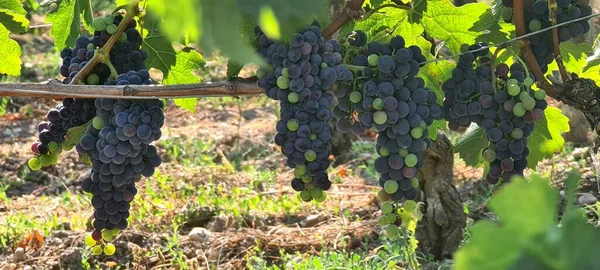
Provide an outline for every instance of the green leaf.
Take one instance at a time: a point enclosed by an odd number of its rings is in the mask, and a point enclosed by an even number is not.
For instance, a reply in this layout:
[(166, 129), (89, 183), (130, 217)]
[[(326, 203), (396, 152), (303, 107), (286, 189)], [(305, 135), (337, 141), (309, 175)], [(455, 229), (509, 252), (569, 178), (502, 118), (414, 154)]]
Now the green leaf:
[(238, 76), (239, 73), (244, 66), (244, 65), (233, 61), (229, 61), (227, 65), (227, 78), (230, 79), (231, 79)]
[(460, 157), (464, 160), (467, 165), (474, 166), (478, 166), (483, 160), (481, 153), (488, 147), (489, 143), (487, 136), (487, 134), (483, 128), (472, 126), (467, 131), (457, 142), (454, 147), (454, 152), (459, 154)]
[[(167, 4), (160, 0), (149, 0), (147, 10), (153, 17), (162, 19), (162, 22), (159, 24), (161, 28), (161, 32), (166, 34), (171, 40), (178, 41), (183, 41), (187, 34), (190, 40), (196, 41), (200, 40), (202, 34), (201, 31), (203, 26), (201, 14), (204, 7), (199, 0), (190, 1), (178, 0), (171, 1)], [(130, 1), (122, 1), (126, 3)]]
[(93, 33), (94, 33), (94, 28), (92, 24), (93, 22), (93, 13), (92, 9), (91, 0), (78, 0), (80, 9), (81, 16), (83, 20), (83, 25), (88, 32)]
[(446, 121), (444, 120), (434, 120), (432, 124), (429, 126), (428, 127), (428, 132), (430, 139), (434, 141), (438, 138), (437, 137), (438, 130), (445, 130), (446, 128)]
[(570, 130), (569, 123), (569, 119), (564, 115), (560, 109), (553, 107), (548, 107), (545, 111), (545, 115), (542, 119), (535, 121), (534, 128), (528, 140), (527, 145), (530, 150), (530, 153), (527, 159), (529, 168), (536, 168), (538, 162), (546, 158), (551, 158), (555, 152), (562, 150), (564, 146), (564, 139), (561, 134)]
[(0, 74), (4, 74), (12, 76), (20, 76), (21, 72), (21, 68), (22, 62), (20, 58), (21, 56), (21, 49), (20, 45), (9, 37), (10, 31), (6, 28), (0, 24), (0, 44), (2, 44), (0, 47), (0, 59), (3, 59), (0, 62)]
[(27, 32), (29, 25), (29, 21), (26, 17), (27, 12), (26, 11), (21, 4), (20, 0), (0, 0), (0, 24), (2, 24), (11, 32), (16, 33)]
[(446, 80), (450, 79), (452, 74), (452, 70), (455, 68), (456, 64), (445, 60), (429, 63), (420, 69), (419, 75), (425, 82), (426, 87), (430, 88), (435, 92), (438, 99), (438, 102), (440, 105), (444, 98), (444, 93), (441, 86)]
[(270, 6), (266, 6), (261, 8), (259, 18), (259, 25), (261, 29), (262, 29), (266, 36), (272, 39), (280, 39), (281, 37), (279, 26), (277, 19), (274, 12)]
[(0, 116), (4, 116), (6, 113), (6, 109), (8, 104), (9, 98), (7, 97), (2, 97), (0, 100)]
[[(202, 9), (202, 23), (203, 27), (201, 43), (202, 48), (208, 51), (220, 50), (224, 54), (241, 63), (255, 63), (262, 64), (262, 60), (257, 55), (254, 50), (249, 44), (245, 43), (240, 33), (241, 20), (237, 5), (235, 0), (210, 0), (203, 2)], [(260, 7), (262, 3), (242, 3), (245, 2), (254, 2), (250, 0), (244, 1), (240, 0), (239, 6), (243, 6), (253, 4)], [(280, 22), (285, 17), (278, 13), (278, 8), (273, 7)], [(280, 3), (285, 1), (276, 1)], [(285, 7), (290, 9), (292, 7)]]
[(144, 37), (142, 45), (142, 49), (148, 53), (148, 57), (146, 61), (146, 65), (148, 69), (153, 68), (157, 69), (163, 72), (164, 79), (170, 76), (170, 67), (176, 65), (176, 53), (168, 38), (164, 34), (163, 35), (158, 27), (160, 22), (154, 19), (153, 15), (147, 14), (145, 18), (144, 28), (142, 30), (142, 34)]
[[(569, 73), (581, 74), (583, 72), (587, 62), (588, 55), (593, 53), (593, 50), (590, 44), (586, 43), (574, 44), (576, 43), (570, 42), (562, 42), (560, 45), (560, 53), (563, 60), (563, 64)], [(558, 70), (558, 67), (555, 60), (553, 63), (549, 65), (549, 70)]]
[[(185, 48), (176, 52), (175, 66), (169, 66), (169, 75), (164, 78), (162, 82), (164, 85), (175, 84), (185, 84), (198, 83), (200, 82), (200, 78), (192, 73), (193, 71), (203, 67), (205, 63), (201, 55), (191, 48)], [(175, 104), (180, 107), (195, 113), (196, 98), (180, 98), (178, 99), (174, 99)]]
[(491, 9), (492, 16), (498, 21), (502, 19), (502, 14), (504, 7), (502, 0), (492, 0)]
[(489, 6), (485, 3), (470, 3), (460, 7), (457, 7), (448, 0), (429, 0), (425, 3), (426, 7), (421, 20), (426, 32), (432, 37), (439, 40), (444, 40), (452, 53), (460, 53), (461, 45), (465, 44), (469, 45), (475, 43), (476, 39), (486, 30), (490, 31), (500, 29), (498, 21), (493, 18)]
[(459, 249), (455, 255), (455, 269), (464, 270), (478, 269), (495, 270), (508, 269), (521, 256), (523, 248), (531, 244), (534, 237), (543, 233), (554, 226), (557, 209), (558, 195), (556, 191), (550, 187), (547, 180), (533, 176), (531, 183), (518, 178), (504, 187), (491, 199), (489, 206), (498, 216), (502, 223), (497, 224), (489, 221), (478, 222), (471, 228), (471, 237), (468, 242)]
[(46, 21), (52, 23), (51, 34), (54, 38), (56, 47), (59, 51), (66, 47), (73, 45), (80, 32), (80, 15), (79, 4), (77, 0), (64, 0), (59, 2), (58, 6), (55, 10), (51, 11), (47, 14)]
[(92, 122), (92, 120), (91, 120), (86, 123), (82, 125), (70, 128), (65, 136), (64, 143), (66, 145), (76, 145), (85, 134), (86, 134), (88, 127)]

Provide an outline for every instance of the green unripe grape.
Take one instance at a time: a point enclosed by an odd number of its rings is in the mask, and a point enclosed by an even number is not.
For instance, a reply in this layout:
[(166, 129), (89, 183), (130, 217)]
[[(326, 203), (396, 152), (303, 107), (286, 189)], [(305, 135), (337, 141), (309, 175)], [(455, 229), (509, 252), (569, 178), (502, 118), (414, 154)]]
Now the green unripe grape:
[[(104, 21), (103, 18), (98, 17), (93, 20), (92, 25), (95, 31), (103, 31), (105, 30), (107, 25)], [(111, 24), (113, 23), (112, 21)]]
[(61, 154), (63, 152), (63, 148), (62, 145), (58, 145), (54, 152), (53, 153), (57, 155), (57, 156)]
[(414, 212), (416, 210), (416, 206), (417, 206), (416, 202), (412, 200), (408, 200), (403, 203), (403, 208), (408, 212)]
[(288, 101), (293, 104), (297, 103), (299, 101), (299, 97), (298, 93), (294, 92), (292, 92), (288, 94)]
[(109, 256), (113, 255), (115, 253), (116, 249), (116, 247), (111, 243), (107, 244), (104, 248), (104, 254), (108, 255)]
[(368, 64), (372, 66), (377, 66), (379, 61), (379, 56), (375, 54), (372, 54), (368, 56), (367, 61), (368, 59)]
[(349, 99), (352, 103), (359, 103), (362, 99), (362, 94), (360, 92), (356, 91), (355, 91), (350, 94)]
[(522, 103), (524, 108), (529, 111), (533, 109), (534, 108), (536, 103), (534, 98), (528, 97), (527, 99), (523, 100), (523, 102)]
[(487, 150), (484, 150), (482, 155), (485, 161), (488, 161), (486, 162), (490, 163), (496, 160), (496, 152), (494, 150), (490, 149), (485, 149)]
[(59, 145), (57, 145), (59, 144), (53, 141), (52, 140), (49, 144), (48, 142), (48, 150), (52, 153), (53, 153), (57, 150)]
[(399, 229), (397, 226), (393, 225), (390, 225), (386, 227), (385, 232), (386, 236), (391, 240), (396, 240), (399, 236)]
[(511, 132), (511, 137), (514, 139), (518, 140), (522, 138), (523, 136), (523, 132), (521, 128), (514, 128)]
[(386, 193), (391, 194), (395, 194), (398, 189), (398, 183), (394, 180), (386, 180), (384, 184), (384, 189)]
[(89, 247), (94, 247), (96, 244), (96, 239), (95, 241), (91, 235), (88, 235), (85, 239), (85, 244)]
[(109, 14), (105, 16), (104, 15), (103, 21), (104, 19), (105, 24), (109, 25), (114, 23), (114, 21), (115, 19), (113, 14)]
[(520, 88), (518, 84), (509, 84), (507, 87), (507, 91), (510, 96), (514, 96), (519, 95), (521, 89)]
[(530, 77), (526, 77), (528, 78), (525, 78), (523, 84), (528, 87), (530, 87), (534, 84), (534, 80)]
[(102, 129), (105, 125), (104, 120), (100, 117), (95, 117), (92, 122), (92, 126), (96, 129), (98, 130)]
[(411, 178), (411, 187), (416, 189), (417, 188), (419, 187), (419, 180), (416, 178)]
[(530, 96), (528, 92), (526, 91), (522, 92), (519, 95), (519, 99), (521, 102), (525, 100), (526, 99), (530, 98)]
[(388, 222), (387, 216), (381, 215), (383, 216), (380, 216), (378, 220), (378, 224), (381, 226), (385, 226), (391, 223)]
[(106, 26), (106, 31), (111, 35), (115, 34), (118, 30), (118, 27), (116, 25), (112, 24)]
[(317, 187), (314, 187), (310, 192), (312, 198), (317, 199), (322, 197), (324, 193), (321, 188)]
[(313, 133), (313, 135), (312, 133), (309, 137), (310, 140), (314, 140), (317, 139), (318, 135)]
[(327, 196), (325, 192), (322, 192), (322, 193), (321, 197), (315, 198), (313, 199), (318, 203), (320, 203), (326, 200)]
[(310, 191), (306, 190), (304, 190), (300, 192), (300, 197), (302, 200), (307, 202), (311, 200), (312, 198), (310, 194)]
[(383, 124), (387, 122), (387, 115), (385, 111), (378, 111), (374, 113), (373, 114), (373, 119), (375, 123), (379, 124)]
[(87, 46), (87, 50), (95, 50), (96, 48), (96, 47), (93, 43), (89, 43)]
[(261, 68), (259, 68), (256, 73), (256, 75), (258, 78), (262, 78), (266, 76), (267, 76), (267, 71), (265, 69)]
[(90, 85), (98, 85), (100, 80), (99, 76), (96, 74), (90, 74), (87, 78), (86, 80), (89, 86)]
[(420, 125), (419, 123), (419, 128), (422, 128), (420, 129), (425, 130), (427, 127), (427, 123), (426, 125), (425, 121), (421, 121)]
[(382, 110), (383, 108), (383, 100), (380, 98), (376, 98), (373, 102), (373, 108), (376, 110)]
[(316, 187), (315, 186), (312, 182), (310, 183), (306, 183), (305, 185), (305, 189), (307, 190), (311, 190)]
[(515, 116), (520, 117), (524, 116), (526, 112), (526, 111), (522, 103), (518, 103), (516, 104), (515, 104), (512, 111)]
[(390, 154), (388, 149), (386, 149), (388, 148), (384, 146), (382, 147), (381, 147), (379, 151), (381, 156), (389, 156), (389, 154)]
[(413, 128), (411, 131), (411, 137), (415, 138), (416, 139), (421, 138), (423, 134), (423, 129), (422, 129), (418, 127), (417, 128)]
[(304, 154), (305, 159), (309, 162), (311, 162), (315, 160), (317, 155), (315, 151), (311, 149), (308, 149)]
[(304, 183), (308, 183), (312, 182), (312, 177), (308, 175), (304, 175), (302, 178), (302, 180)]
[(531, 20), (529, 24), (529, 30), (533, 32), (540, 30), (542, 26), (540, 21), (536, 19), (532, 20)]
[(113, 237), (118, 235), (120, 232), (120, 230), (116, 228), (112, 229), (111, 228), (110, 232), (113, 236)]
[(418, 163), (418, 159), (416, 155), (414, 154), (408, 154), (404, 159), (405, 165), (409, 167), (413, 167)]
[(282, 72), (282, 76), (290, 78), (289, 77), (289, 70), (286, 66), (285, 68), (283, 68), (281, 72)]
[(296, 131), (298, 129), (299, 125), (299, 124), (296, 119), (291, 119), (287, 121), (287, 127), (289, 131)]
[(303, 164), (297, 164), (294, 170), (294, 175), (296, 178), (300, 178), (305, 175), (306, 171), (306, 166)]
[(37, 171), (41, 169), (42, 165), (40, 159), (35, 157), (30, 159), (29, 158), (28, 164), (29, 168), (34, 171)]
[(50, 163), (53, 164), (57, 164), (59, 159), (58, 155), (54, 153), (52, 153), (49, 155), (50, 159)]
[(391, 199), (391, 198), (389, 194), (384, 191), (386, 190), (380, 189), (377, 194), (377, 198), (382, 202), (390, 201)]
[(540, 89), (540, 90), (534, 92), (535, 99), (540, 100), (544, 100), (546, 96), (546, 92), (544, 90)]
[(110, 230), (103, 230), (101, 234), (102, 235), (102, 239), (105, 241), (109, 241), (113, 240), (113, 236)]
[(47, 155), (41, 155), (39, 158), (41, 164), (43, 168), (44, 167), (51, 165), (52, 161), (50, 155), (46, 154)]
[(327, 63), (326, 62), (322, 62), (321, 65), (321, 69), (324, 69), (328, 67)]
[(519, 81), (518, 83), (518, 80), (517, 80), (513, 78), (514, 79), (510, 79), (506, 81), (508, 82), (505, 84), (509, 85), (514, 84), (514, 85), (518, 85)]
[(277, 80), (277, 86), (282, 89), (287, 89), (289, 86), (289, 78), (283, 76), (279, 76)]
[(399, 152), (399, 155), (402, 157), (406, 157), (409, 153), (408, 149), (406, 148), (401, 148)]
[(396, 222), (397, 217), (394, 213), (390, 213), (386, 215), (385, 214), (386, 221), (387, 219), (388, 224), (392, 224)]
[(119, 37), (119, 41), (122, 42), (127, 41), (128, 37), (126, 33), (121, 33), (121, 35)]
[(388, 214), (393, 212), (394, 208), (393, 204), (390, 202), (384, 202), (383, 204), (382, 202), (381, 209), (383, 215)]
[(103, 250), (101, 246), (99, 245), (97, 245), (93, 247), (92, 250), (93, 255), (96, 255), (97, 256), (102, 254), (103, 252)]
[(381, 131), (376, 127), (372, 127), (373, 132), (378, 133)]
[(67, 144), (65, 143), (63, 147), (63, 150), (68, 151), (72, 150), (74, 146), (73, 144)]

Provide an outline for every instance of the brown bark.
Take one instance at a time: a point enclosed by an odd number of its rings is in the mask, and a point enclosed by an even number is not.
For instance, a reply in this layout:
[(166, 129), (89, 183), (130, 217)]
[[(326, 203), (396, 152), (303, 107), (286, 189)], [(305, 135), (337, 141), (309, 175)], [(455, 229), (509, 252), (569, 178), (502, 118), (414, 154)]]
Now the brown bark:
[(420, 182), (420, 201), (425, 204), (422, 210), (424, 214), (423, 218), (419, 223), (416, 231), (416, 235), (419, 242), (419, 249), (424, 253), (433, 255), (436, 259), (441, 260), (445, 258), (450, 258), (458, 248), (462, 240), (463, 232), (466, 225), (466, 215), (464, 212), (463, 203), (457, 190), (453, 182), (453, 161), (454, 157), (452, 149), (452, 144), (444, 134), (438, 134), (437, 139), (426, 152), (424, 158), (424, 165), (418, 175)]

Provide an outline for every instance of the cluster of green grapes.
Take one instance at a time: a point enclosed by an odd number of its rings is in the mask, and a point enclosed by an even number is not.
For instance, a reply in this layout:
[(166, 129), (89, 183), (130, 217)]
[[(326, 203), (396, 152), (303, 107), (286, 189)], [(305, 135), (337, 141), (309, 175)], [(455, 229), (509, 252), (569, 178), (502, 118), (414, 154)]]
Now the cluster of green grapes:
[(92, 249), (92, 255), (99, 255), (104, 254), (109, 256), (113, 255), (116, 251), (116, 247), (111, 243), (108, 242), (112, 241), (120, 232), (120, 230), (115, 228), (111, 230), (105, 230), (101, 232), (97, 231), (93, 232), (101, 235), (96, 235), (92, 234), (87, 236), (84, 241), (86, 245)]

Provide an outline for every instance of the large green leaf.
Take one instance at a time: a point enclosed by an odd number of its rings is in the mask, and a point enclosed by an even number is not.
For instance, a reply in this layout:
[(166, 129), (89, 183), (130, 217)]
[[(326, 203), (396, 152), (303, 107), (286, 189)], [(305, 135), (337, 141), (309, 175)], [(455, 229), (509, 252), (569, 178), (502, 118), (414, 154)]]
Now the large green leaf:
[(160, 21), (156, 20), (152, 14), (147, 14), (144, 23), (144, 27), (142, 30), (142, 34), (144, 37), (142, 45), (142, 49), (148, 53), (148, 57), (146, 63), (147, 68), (154, 68), (162, 71), (164, 79), (170, 76), (171, 65), (173, 67), (176, 63), (176, 53), (169, 39), (163, 34), (159, 28)]
[(438, 100), (440, 104), (444, 98), (444, 94), (443, 90), (441, 86), (446, 80), (450, 79), (452, 74), (452, 70), (455, 68), (456, 64), (445, 60), (441, 60), (443, 61), (434, 62), (426, 64), (419, 72), (419, 76), (424, 79), (426, 86), (431, 89), (436, 93)]
[(58, 50), (61, 50), (66, 47), (72, 46), (80, 33), (80, 14), (81, 14), (78, 0), (61, 0), (59, 3), (57, 8), (47, 14), (46, 21), (52, 23), (51, 35), (55, 38), (55, 45)]
[(6, 74), (12, 76), (20, 76), (22, 62), (20, 58), (21, 54), (21, 49), (20, 45), (9, 37), (10, 31), (1, 24), (0, 25), (0, 44), (2, 44), (0, 47), (0, 59), (3, 59), (0, 62), (0, 74)]
[(0, 24), (2, 24), (10, 31), (15, 33), (22, 32), (27, 32), (29, 25), (29, 21), (25, 16), (27, 13), (19, 0), (0, 0)]
[(82, 19), (83, 25), (88, 32), (93, 33), (94, 31), (93, 24), (92, 26), (93, 20), (93, 14), (91, 0), (78, 0), (79, 2), (79, 7)]
[(553, 107), (548, 107), (545, 111), (545, 117), (536, 121), (533, 131), (530, 136), (527, 143), (530, 153), (527, 159), (529, 168), (536, 168), (538, 162), (546, 158), (551, 158), (556, 152), (561, 150), (564, 146), (564, 139), (561, 134), (570, 130), (569, 123), (569, 119), (564, 115), (560, 109)]
[(467, 165), (474, 166), (478, 166), (483, 160), (481, 153), (488, 147), (489, 143), (487, 136), (487, 134), (483, 128), (479, 127), (471, 126), (467, 131), (457, 142), (454, 147), (454, 152), (459, 154), (460, 157), (464, 160)]
[(162, 18), (162, 21), (160, 25), (162, 32), (166, 34), (171, 40), (182, 41), (187, 36), (191, 40), (196, 41), (200, 40), (202, 27), (202, 10), (203, 6), (200, 0), (187, 1), (181, 0), (173, 0), (166, 4), (160, 0), (149, 0), (147, 8), (149, 12), (156, 16), (158, 18)]
[[(568, 41), (560, 44), (560, 53), (565, 67), (569, 73), (581, 74), (584, 70), (588, 56), (592, 54), (593, 50), (590, 44), (586, 43), (582, 43), (578, 44)], [(558, 67), (555, 61), (549, 65), (549, 70), (558, 70)]]
[[(162, 83), (166, 85), (171, 84), (183, 84), (198, 83), (200, 82), (200, 78), (192, 73), (195, 70), (202, 68), (205, 63), (201, 55), (191, 48), (185, 48), (185, 49), (177, 51), (175, 65), (170, 67), (169, 76), (165, 77)], [(195, 113), (196, 98), (180, 98), (178, 99), (174, 99), (175, 104), (180, 107)]]
[[(499, 29), (498, 21), (493, 18), (489, 6), (485, 3), (472, 3), (457, 7), (448, 0), (427, 0), (425, 5), (421, 20), (427, 34), (436, 39), (445, 41), (445, 45), (449, 48), (452, 53), (460, 53), (461, 45), (466, 44), (470, 45), (474, 43), (478, 37), (486, 31), (495, 31)], [(418, 10), (412, 11), (418, 13)]]
[(477, 222), (470, 230), (471, 239), (455, 253), (455, 269), (462, 270), (480, 269), (493, 270), (499, 270), (508, 269), (521, 256), (523, 248), (531, 243), (531, 239), (553, 227), (556, 218), (558, 194), (549, 185), (547, 180), (536, 177), (529, 183), (521, 179), (517, 179), (500, 190), (491, 200), (489, 204), (490, 208), (497, 214), (501, 221), (500, 225), (489, 221)]

